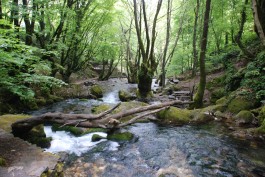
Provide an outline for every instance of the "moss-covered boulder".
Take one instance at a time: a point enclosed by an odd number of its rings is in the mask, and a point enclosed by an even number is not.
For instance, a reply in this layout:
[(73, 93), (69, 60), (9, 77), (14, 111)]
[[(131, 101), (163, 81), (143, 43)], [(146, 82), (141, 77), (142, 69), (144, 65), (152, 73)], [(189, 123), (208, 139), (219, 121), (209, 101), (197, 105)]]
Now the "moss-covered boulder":
[(136, 96), (130, 93), (123, 90), (121, 90), (118, 92), (119, 98), (120, 100), (125, 102), (128, 101), (136, 99)]
[(263, 134), (265, 134), (265, 121), (264, 119), (260, 127), (257, 128), (257, 132)]
[(157, 115), (158, 119), (159, 119), (164, 123), (168, 123), (177, 125), (181, 125), (189, 123), (191, 119), (192, 113), (192, 112), (186, 109), (181, 109), (174, 107), (170, 107), (170, 108), (160, 111)]
[(244, 98), (240, 97), (234, 97), (236, 98), (232, 99), (228, 105), (228, 111), (232, 113), (236, 114), (243, 110), (249, 110), (253, 108), (254, 108), (254, 103)]
[(93, 95), (97, 98), (102, 98), (103, 97), (103, 93), (102, 88), (98, 85), (93, 85), (90, 89), (90, 93)]
[(53, 124), (52, 127), (52, 131), (66, 131), (71, 133), (76, 136), (79, 136), (83, 134), (84, 132), (82, 128), (71, 126), (62, 126), (59, 124)]
[(210, 102), (213, 103), (217, 102), (216, 101), (224, 96), (225, 96), (225, 89), (223, 88), (218, 88), (214, 90), (211, 92)]
[(43, 124), (40, 124), (40, 125), (33, 127), (32, 130), (28, 132), (23, 135), (21, 135), (21, 138), (33, 144), (35, 144), (40, 147), (42, 148), (46, 148), (50, 147), (52, 139), (53, 138), (47, 137), (46, 136), (46, 135), (44, 131), (44, 127)]
[(134, 137), (134, 135), (132, 133), (128, 132), (122, 132), (124, 133), (119, 133), (109, 134), (107, 137), (108, 140), (116, 141), (118, 142), (131, 141)]
[(97, 134), (93, 134), (91, 141), (93, 142), (100, 141), (102, 139), (106, 139), (106, 138)]
[(195, 111), (193, 114), (193, 119), (192, 117), (191, 123), (196, 124), (203, 124), (214, 120), (214, 117), (208, 113)]
[(0, 167), (6, 166), (7, 164), (5, 159), (1, 157), (0, 158)]
[(111, 108), (111, 106), (106, 104), (101, 104), (101, 105), (93, 107), (91, 110), (92, 113), (94, 114), (98, 114), (103, 112)]
[(244, 110), (242, 111), (241, 111), (235, 116), (235, 120), (238, 125), (241, 126), (248, 124), (251, 124), (253, 121), (255, 117), (254, 116), (250, 111)]
[(215, 103), (221, 105), (225, 105), (228, 101), (226, 97), (223, 97), (217, 100), (216, 101)]

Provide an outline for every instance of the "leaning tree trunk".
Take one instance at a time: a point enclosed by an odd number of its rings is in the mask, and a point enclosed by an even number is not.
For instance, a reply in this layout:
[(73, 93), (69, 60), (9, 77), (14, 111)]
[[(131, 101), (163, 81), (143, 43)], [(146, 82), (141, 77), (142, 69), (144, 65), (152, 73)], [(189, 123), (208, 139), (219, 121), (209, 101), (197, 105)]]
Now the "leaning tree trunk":
[(203, 106), (203, 98), (205, 89), (206, 81), (205, 62), (205, 58), (207, 43), (208, 32), (209, 24), (209, 19), (211, 4), (211, 0), (207, 0), (206, 2), (206, 6), (204, 20), (204, 25), (202, 37), (201, 42), (201, 49), (199, 61), (200, 63), (200, 80), (197, 93), (196, 94), (194, 100), (194, 106), (195, 108), (199, 108)]

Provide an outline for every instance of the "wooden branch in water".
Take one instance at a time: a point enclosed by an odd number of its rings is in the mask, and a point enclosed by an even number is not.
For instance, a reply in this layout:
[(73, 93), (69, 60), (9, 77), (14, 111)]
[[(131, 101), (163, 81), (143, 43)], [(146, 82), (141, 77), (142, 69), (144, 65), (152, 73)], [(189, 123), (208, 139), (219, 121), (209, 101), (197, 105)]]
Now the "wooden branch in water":
[[(54, 123), (62, 124), (63, 126), (67, 125), (88, 128), (108, 128), (110, 129), (115, 128), (119, 128), (124, 126), (129, 125), (135, 122), (139, 119), (143, 117), (160, 111), (170, 106), (177, 104), (187, 104), (191, 102), (184, 102), (177, 100), (174, 101), (166, 102), (158, 104), (145, 106), (128, 110), (123, 111), (112, 115), (108, 115), (110, 113), (118, 107), (120, 103), (116, 105), (112, 108), (102, 113), (96, 115), (90, 114), (74, 114), (52, 113), (47, 113), (42, 115), (36, 116), (26, 119), (20, 120), (12, 124), (12, 130), (15, 135), (19, 135), (29, 131), (35, 126), (40, 124), (49, 123), (51, 124)], [(128, 116), (143, 112), (147, 112), (137, 116), (126, 122), (120, 123), (119, 119)], [(109, 116), (103, 117), (107, 115)]]

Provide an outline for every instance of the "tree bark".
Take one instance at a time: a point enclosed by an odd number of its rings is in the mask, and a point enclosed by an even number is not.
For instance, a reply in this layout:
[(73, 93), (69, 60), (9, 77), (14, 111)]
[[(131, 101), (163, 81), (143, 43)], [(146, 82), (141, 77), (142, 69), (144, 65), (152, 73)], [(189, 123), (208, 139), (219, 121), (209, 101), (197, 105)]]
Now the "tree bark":
[(193, 50), (193, 61), (192, 76), (193, 78), (196, 74), (196, 73), (198, 62), (198, 58), (197, 43), (196, 45), (197, 41), (197, 30), (198, 22), (199, 14), (200, 4), (200, 0), (197, 0), (197, 3), (195, 13), (194, 25), (193, 30), (193, 40), (192, 44)]
[[(48, 113), (21, 120), (18, 121), (12, 124), (12, 130), (15, 135), (20, 135), (31, 130), (34, 126), (45, 123), (58, 123), (63, 125), (69, 125), (78, 127), (93, 128), (104, 128), (113, 129), (122, 127), (133, 123), (137, 120), (147, 115), (152, 114), (156, 112), (155, 110), (159, 111), (173, 105), (182, 104), (188, 104), (192, 102), (184, 102), (178, 100), (174, 101), (166, 102), (160, 104), (152, 105), (145, 106), (123, 111), (112, 115), (107, 115), (118, 107), (120, 103), (108, 110), (102, 113), (96, 115), (90, 114), (74, 114), (52, 113)], [(121, 118), (143, 112), (145, 113), (135, 117), (127, 122), (121, 122), (119, 121)], [(151, 112), (145, 112), (151, 110)]]
[[(263, 8), (261, 4), (259, 4), (260, 8), (260, 14), (258, 8), (257, 0), (252, 0), (252, 6), (254, 18), (255, 27), (256, 27), (258, 34), (259, 37), (264, 47), (265, 45), (265, 38), (264, 29), (262, 25), (262, 20), (263, 20), (265, 19), (261, 19), (263, 18), (259, 16), (259, 13), (262, 17), (262, 13), (264, 18), (264, 11), (263, 13), (264, 6)], [(265, 23), (263, 24), (264, 26), (265, 24)]]
[(211, 0), (207, 0), (206, 2), (206, 6), (204, 18), (204, 25), (202, 37), (201, 42), (201, 48), (199, 62), (200, 60), (200, 80), (197, 93), (196, 94), (194, 100), (194, 106), (195, 108), (199, 108), (203, 106), (203, 98), (205, 89), (206, 81), (205, 62), (205, 58), (207, 43), (208, 33), (209, 23), (209, 19), (211, 4)]

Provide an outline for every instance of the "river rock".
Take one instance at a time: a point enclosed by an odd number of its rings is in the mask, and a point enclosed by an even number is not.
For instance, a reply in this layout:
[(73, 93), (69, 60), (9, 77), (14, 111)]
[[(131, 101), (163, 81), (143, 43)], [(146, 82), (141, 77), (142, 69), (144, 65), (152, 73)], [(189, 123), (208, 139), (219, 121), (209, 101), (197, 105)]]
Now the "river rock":
[(165, 123), (175, 124), (177, 125), (181, 125), (189, 123), (191, 119), (191, 111), (190, 111), (186, 109), (182, 109), (174, 107), (170, 107), (170, 108), (160, 111), (157, 115), (160, 120)]
[(102, 88), (98, 85), (93, 85), (90, 89), (90, 93), (93, 95), (97, 98), (102, 98), (103, 97), (103, 93)]
[(233, 99), (232, 100), (228, 105), (228, 111), (232, 113), (236, 114), (243, 110), (249, 110), (253, 108), (254, 106), (254, 105), (253, 101), (247, 100), (241, 97), (237, 97)]
[(235, 116), (235, 120), (237, 124), (237, 125), (242, 126), (247, 124), (251, 124), (253, 121), (255, 117), (254, 116), (250, 111), (244, 110), (242, 111), (241, 111)]
[(93, 134), (91, 141), (94, 142), (100, 141), (102, 139), (106, 139), (106, 138), (97, 134)]
[(118, 94), (119, 96), (119, 98), (120, 100), (125, 102), (136, 99), (136, 96), (130, 93), (125, 91), (126, 90), (120, 90)]
[(129, 141), (133, 139), (134, 137), (134, 136), (132, 133), (128, 132), (121, 132), (123, 133), (119, 133), (109, 134), (107, 137), (108, 140), (116, 141), (120, 142)]

